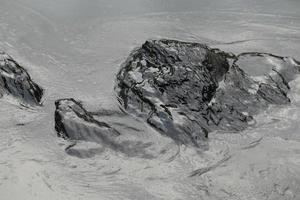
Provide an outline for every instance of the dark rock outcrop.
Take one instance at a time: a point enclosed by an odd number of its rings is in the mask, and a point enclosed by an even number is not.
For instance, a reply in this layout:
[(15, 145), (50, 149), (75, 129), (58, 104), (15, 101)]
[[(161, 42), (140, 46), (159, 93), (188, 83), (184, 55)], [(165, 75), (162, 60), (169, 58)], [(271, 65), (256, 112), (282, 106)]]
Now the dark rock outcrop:
[[(148, 141), (142, 141), (132, 135), (132, 132), (139, 132), (139, 130), (130, 129), (130, 131), (126, 130), (126, 124), (112, 125), (98, 118), (102, 118), (100, 113), (93, 113), (86, 110), (81, 103), (71, 98), (69, 99), (60, 99), (55, 102), (56, 109), (55, 114), (55, 129), (57, 132), (58, 136), (75, 142), (74, 144), (66, 148), (66, 152), (71, 155), (79, 157), (86, 157), (93, 156), (98, 153), (101, 153), (105, 148), (109, 148), (118, 152), (124, 153), (128, 156), (135, 156), (147, 158), (152, 158), (151, 147), (152, 143)], [(102, 148), (94, 148), (84, 147), (88, 143), (97, 143)], [(122, 130), (123, 134), (118, 131), (115, 126)]]
[(32, 80), (30, 76), (25, 69), (18, 64), (15, 60), (4, 52), (0, 52), (0, 97), (7, 94), (15, 97), (23, 103), (31, 105), (39, 105), (43, 95), (43, 89), (34, 82)]
[[(290, 100), (287, 95), (289, 88), (288, 82), (293, 79), (294, 74), (299, 73), (299, 64), (294, 59), (261, 53), (244, 53), (237, 56), (216, 49), (212, 49), (202, 44), (183, 42), (172, 40), (149, 40), (133, 52), (122, 66), (117, 76), (115, 89), (120, 103), (126, 111), (144, 119), (153, 127), (162, 133), (172, 138), (179, 143), (192, 144), (198, 147), (211, 131), (217, 130), (234, 131), (240, 131), (254, 123), (253, 116), (270, 104), (288, 104)], [(245, 72), (243, 69), (251, 69), (254, 63), (270, 73), (260, 76)]]
[(85, 110), (82, 105), (78, 102), (71, 98), (72, 99), (60, 99), (55, 102), (56, 109), (55, 114), (55, 128), (59, 136), (73, 140), (81, 140), (108, 144), (112, 143), (113, 139), (119, 136), (121, 134), (106, 123), (96, 120), (92, 115), (92, 114)]

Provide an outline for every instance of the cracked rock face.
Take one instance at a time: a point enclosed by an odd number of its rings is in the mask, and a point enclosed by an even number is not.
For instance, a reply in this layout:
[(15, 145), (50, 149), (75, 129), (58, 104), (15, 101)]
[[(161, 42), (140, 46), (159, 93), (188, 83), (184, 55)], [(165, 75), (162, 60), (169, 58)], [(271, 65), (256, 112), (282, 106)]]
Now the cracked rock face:
[[(209, 132), (216, 130), (233, 131), (241, 131), (254, 123), (253, 116), (270, 104), (289, 104), (290, 100), (287, 95), (289, 88), (288, 82), (292, 80), (294, 75), (299, 73), (299, 63), (291, 58), (287, 58), (263, 53), (244, 53), (237, 56), (216, 49), (212, 49), (202, 44), (183, 42), (171, 40), (151, 40), (145, 42), (142, 46), (131, 53), (118, 74), (115, 88), (119, 101), (124, 109), (128, 112), (145, 119), (151, 126), (180, 143), (189, 144), (200, 146), (203, 140), (207, 137)], [(257, 74), (242, 69), (253, 69), (253, 64), (265, 69), (265, 74)]]
[(109, 125), (107, 123), (96, 120), (88, 111), (86, 111), (80, 103), (71, 98), (72, 99), (60, 99), (55, 102), (56, 109), (55, 114), (55, 128), (59, 136), (73, 140), (82, 140), (94, 142), (105, 143), (109, 144), (112, 140), (120, 135), (120, 133), (114, 129)]
[(22, 103), (33, 105), (39, 105), (43, 95), (43, 89), (34, 82), (32, 80), (30, 76), (25, 69), (18, 64), (15, 60), (4, 52), (0, 52), (0, 98), (4, 95), (11, 95), (16, 98), (22, 101)]

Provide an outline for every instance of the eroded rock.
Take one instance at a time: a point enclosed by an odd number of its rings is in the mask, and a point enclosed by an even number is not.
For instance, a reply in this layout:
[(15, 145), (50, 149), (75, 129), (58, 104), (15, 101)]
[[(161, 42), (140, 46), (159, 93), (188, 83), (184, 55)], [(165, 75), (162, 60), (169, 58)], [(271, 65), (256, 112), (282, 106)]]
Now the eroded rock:
[[(120, 124), (114, 124), (114, 126), (103, 121), (100, 113), (93, 113), (86, 110), (81, 103), (71, 98), (69, 99), (60, 99), (55, 102), (56, 109), (55, 112), (55, 129), (57, 132), (58, 136), (75, 142), (72, 146), (66, 148), (66, 152), (71, 155), (79, 157), (87, 157), (92, 156), (103, 151), (103, 149), (107, 147), (113, 150), (124, 153), (129, 156), (134, 156), (152, 158), (151, 149), (148, 150), (152, 143), (148, 141), (142, 141), (137, 138), (133, 137), (132, 132), (137, 132), (141, 131), (136, 129), (125, 130), (131, 126)], [(123, 130), (123, 135), (114, 127), (116, 126)], [(107, 115), (112, 115), (108, 111)], [(97, 143), (96, 147), (93, 143)], [(128, 134), (129, 131), (132, 134)]]
[[(121, 105), (128, 112), (145, 119), (151, 126), (180, 143), (200, 145), (210, 132), (215, 130), (240, 131), (254, 123), (253, 116), (271, 104), (289, 104), (290, 100), (287, 95), (289, 88), (288, 82), (292, 80), (294, 75), (299, 73), (299, 63), (293, 59), (262, 53), (244, 53), (237, 56), (217, 49), (212, 49), (202, 44), (183, 42), (172, 40), (148, 40), (142, 46), (131, 53), (118, 74), (115, 89)], [(253, 64), (263, 67), (269, 73), (257, 75), (246, 72), (242, 69), (250, 69)]]
[(23, 103), (32, 105), (36, 105), (40, 104), (43, 94), (43, 89), (34, 82), (32, 80), (30, 76), (26, 70), (22, 67), (11, 57), (4, 52), (0, 52), (0, 98), (4, 95), (11, 95), (19, 100)]
[(96, 120), (89, 112), (84, 109), (80, 102), (73, 100), (75, 99), (69, 98), (71, 99), (60, 99), (55, 102), (56, 109), (55, 114), (55, 128), (59, 136), (64, 138), (68, 138), (74, 140), (83, 140), (87, 141), (103, 143), (107, 143), (107, 144), (111, 143), (114, 138), (119, 136), (121, 134), (106, 123)]

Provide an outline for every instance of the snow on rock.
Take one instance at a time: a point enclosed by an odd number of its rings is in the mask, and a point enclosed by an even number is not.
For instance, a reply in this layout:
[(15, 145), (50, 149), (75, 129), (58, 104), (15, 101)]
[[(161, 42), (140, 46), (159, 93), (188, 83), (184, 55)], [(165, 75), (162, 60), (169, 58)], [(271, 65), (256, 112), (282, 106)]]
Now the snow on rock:
[(112, 128), (107, 123), (98, 121), (87, 111), (83, 107), (81, 104), (73, 99), (62, 99), (55, 102), (56, 107), (55, 116), (55, 128), (59, 135), (65, 138), (69, 138), (75, 140), (101, 141), (106, 141), (106, 142), (110, 141), (115, 137), (119, 137), (120, 133)]
[[(161, 39), (163, 40), (148, 40), (139, 48), (133, 51), (123, 65), (117, 76), (115, 89), (120, 103), (127, 112), (145, 119), (147, 123), (163, 134), (168, 136), (180, 143), (191, 144), (199, 147), (211, 131), (217, 130), (230, 131), (240, 131), (254, 124), (253, 116), (270, 104), (289, 104), (290, 100), (287, 95), (289, 88), (288, 82), (293, 80), (294, 74), (299, 73), (299, 63), (291, 58), (287, 58), (264, 53), (244, 53), (237, 55), (210, 48), (204, 44), (184, 42), (173, 40)], [(243, 70), (248, 68), (252, 64), (265, 68), (268, 73), (260, 75), (264, 78), (259, 79)]]
[(11, 95), (16, 98), (20, 100), (23, 104), (36, 105), (40, 105), (43, 94), (43, 89), (33, 81), (27, 71), (21, 66), (11, 57), (7, 54), (3, 52), (0, 52), (0, 97), (7, 95)]

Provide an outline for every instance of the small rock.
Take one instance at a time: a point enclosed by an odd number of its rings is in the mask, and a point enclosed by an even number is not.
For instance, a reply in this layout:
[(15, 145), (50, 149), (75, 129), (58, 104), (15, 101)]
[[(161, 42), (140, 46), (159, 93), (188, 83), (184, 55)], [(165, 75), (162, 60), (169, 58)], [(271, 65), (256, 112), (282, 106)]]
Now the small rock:
[(0, 52), (0, 98), (4, 95), (11, 95), (16, 98), (22, 101), (22, 103), (33, 105), (39, 105), (41, 101), (43, 94), (43, 89), (34, 82), (32, 80), (30, 76), (26, 70), (22, 67), (11, 57), (4, 52)]
[(85, 110), (81, 104), (74, 99), (70, 98), (71, 99), (60, 99), (55, 102), (56, 109), (55, 114), (55, 128), (59, 136), (73, 140), (82, 140), (100, 143), (110, 144), (114, 138), (118, 137), (121, 134), (106, 123), (95, 120), (93, 116), (89, 112)]

